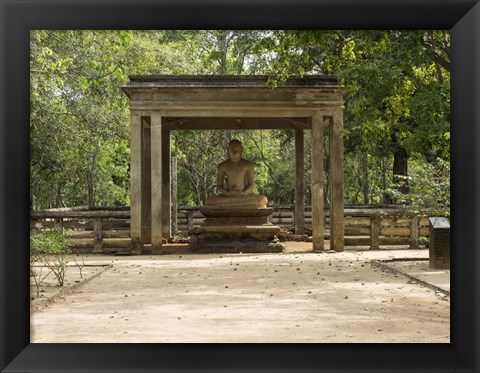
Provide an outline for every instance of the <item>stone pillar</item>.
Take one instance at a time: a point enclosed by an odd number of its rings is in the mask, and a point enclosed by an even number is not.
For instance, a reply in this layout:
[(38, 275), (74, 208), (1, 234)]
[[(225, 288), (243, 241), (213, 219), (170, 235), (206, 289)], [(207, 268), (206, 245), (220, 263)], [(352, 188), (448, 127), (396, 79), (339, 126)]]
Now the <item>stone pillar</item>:
[(343, 112), (340, 110), (334, 113), (330, 125), (330, 137), (329, 141), (330, 153), (330, 192), (330, 248), (338, 252), (344, 251), (344, 168), (343, 139)]
[(151, 165), (151, 142), (150, 121), (150, 117), (142, 117), (142, 143), (141, 174), (141, 210), (142, 244), (151, 243)]
[(324, 149), (323, 142), (324, 136), (323, 117), (320, 112), (311, 117), (312, 137), (312, 157), (311, 161), (312, 165), (312, 173), (311, 177), (312, 187), (312, 225), (313, 251), (317, 252), (325, 250), (324, 241), (324, 232), (325, 228), (324, 221), (324, 189), (323, 180), (324, 176), (323, 169), (323, 155)]
[(304, 189), (305, 191), (304, 182), (304, 133), (303, 129), (295, 129), (295, 148), (296, 160), (295, 164), (296, 168), (295, 193), (295, 211), (294, 215), (295, 233), (298, 234), (305, 234), (305, 219), (304, 212), (305, 208), (304, 203)]
[(152, 253), (160, 253), (162, 248), (163, 218), (162, 189), (163, 189), (162, 178), (162, 143), (162, 119), (161, 114), (157, 112), (153, 112), (151, 116), (151, 213), (152, 217), (151, 232)]
[(142, 177), (141, 173), (142, 171), (142, 126), (140, 114), (134, 111), (131, 111), (130, 140), (130, 183), (131, 191), (130, 214), (130, 230), (132, 250), (132, 254), (140, 254), (143, 248), (142, 233), (142, 187), (141, 183)]
[(172, 232), (175, 236), (178, 232), (178, 223), (177, 216), (178, 212), (177, 203), (178, 194), (177, 187), (177, 160), (174, 156), (171, 163), (171, 178), (172, 184), (171, 182), (172, 187), (171, 202), (172, 202), (171, 207), (171, 220), (172, 222), (171, 226)]
[(167, 239), (171, 238), (171, 180), (170, 182), (171, 168), (170, 166), (171, 162), (170, 135), (170, 131), (165, 129), (162, 133), (162, 219), (163, 217), (162, 226), (162, 234), (163, 238)]

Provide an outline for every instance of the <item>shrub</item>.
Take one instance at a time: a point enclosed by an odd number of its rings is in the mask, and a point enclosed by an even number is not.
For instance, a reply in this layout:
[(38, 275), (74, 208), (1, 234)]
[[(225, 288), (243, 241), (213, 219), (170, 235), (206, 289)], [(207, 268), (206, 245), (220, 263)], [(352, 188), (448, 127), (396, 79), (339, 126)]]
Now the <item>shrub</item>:
[[(30, 238), (30, 261), (31, 265), (37, 263), (41, 266), (45, 267), (54, 274), (59, 286), (63, 286), (68, 262), (68, 256), (71, 252), (66, 243), (66, 238), (68, 237), (68, 233), (61, 228), (55, 228), (53, 229), (48, 229)], [(37, 283), (36, 279), (34, 274), (34, 278)]]

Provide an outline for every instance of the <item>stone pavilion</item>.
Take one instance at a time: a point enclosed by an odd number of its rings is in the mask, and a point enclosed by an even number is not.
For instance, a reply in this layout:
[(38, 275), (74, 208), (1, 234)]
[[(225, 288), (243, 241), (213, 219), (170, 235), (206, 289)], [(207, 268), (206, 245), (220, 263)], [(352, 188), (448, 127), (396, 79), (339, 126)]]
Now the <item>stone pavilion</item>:
[(130, 76), (130, 81), (121, 87), (129, 98), (131, 117), (131, 228), (132, 254), (141, 254), (146, 245), (151, 243), (152, 253), (161, 253), (162, 243), (171, 236), (170, 132), (177, 130), (221, 130), (230, 129), (249, 130), (294, 129), (295, 135), (296, 171), (294, 176), (296, 181), (295, 204), (295, 231), (302, 235), (305, 229), (304, 206), (305, 185), (304, 180), (304, 131), (311, 131), (312, 141), (312, 186), (312, 218), (313, 252), (325, 250), (324, 239), (325, 228), (323, 171), (324, 155), (324, 129), (328, 126), (330, 198), (330, 248), (336, 251), (344, 251), (344, 215), (343, 130), (344, 88), (340, 87), (334, 78), (318, 75), (290, 78), (283, 84), (274, 89), (267, 87), (268, 76), (227, 76), (221, 75), (205, 76), (199, 75), (189, 76), (150, 75), (146, 76)]

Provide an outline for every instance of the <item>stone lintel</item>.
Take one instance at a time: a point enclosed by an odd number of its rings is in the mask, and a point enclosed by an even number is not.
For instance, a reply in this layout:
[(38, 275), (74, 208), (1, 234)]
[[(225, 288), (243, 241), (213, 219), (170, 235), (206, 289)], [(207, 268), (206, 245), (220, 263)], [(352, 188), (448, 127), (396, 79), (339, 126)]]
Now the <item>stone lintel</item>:
[[(234, 88), (241, 87), (258, 87), (262, 88), (266, 87), (269, 79), (269, 75), (129, 75), (129, 81), (121, 88), (125, 90), (131, 87), (191, 87), (230, 87)], [(279, 84), (276, 88), (289, 87), (338, 87), (337, 79), (324, 75), (307, 75), (302, 77), (296, 76), (289, 77), (285, 82)]]

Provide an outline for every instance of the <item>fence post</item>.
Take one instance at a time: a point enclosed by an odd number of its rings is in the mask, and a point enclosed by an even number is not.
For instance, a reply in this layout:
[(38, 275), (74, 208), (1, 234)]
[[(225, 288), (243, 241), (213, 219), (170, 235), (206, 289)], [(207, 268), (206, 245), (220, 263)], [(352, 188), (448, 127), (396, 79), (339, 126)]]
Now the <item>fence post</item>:
[(297, 233), (296, 225), (297, 227), (297, 221), (296, 210), (295, 205), (291, 205), (293, 206), (290, 206), (290, 211), (292, 222), (291, 226), (294, 228), (294, 232), (297, 234), (299, 234), (301, 233)]
[(102, 222), (102, 218), (95, 218), (94, 221), (94, 242), (93, 253), (103, 253), (103, 241)]
[(61, 217), (55, 217), (54, 220), (54, 228), (62, 228), (63, 226), (63, 218)]
[(371, 230), (370, 228), (371, 240), (370, 249), (379, 249), (380, 247), (379, 243), (380, 227), (380, 221), (378, 213), (374, 213), (371, 217)]
[(194, 225), (193, 218), (194, 210), (188, 210), (187, 216), (188, 232), (191, 232), (193, 229)]
[(419, 247), (419, 241), (418, 243), (419, 235), (419, 217), (420, 216), (416, 215), (411, 217), (410, 224), (410, 249), (418, 249)]

